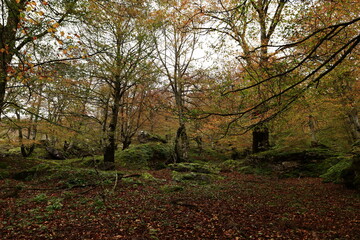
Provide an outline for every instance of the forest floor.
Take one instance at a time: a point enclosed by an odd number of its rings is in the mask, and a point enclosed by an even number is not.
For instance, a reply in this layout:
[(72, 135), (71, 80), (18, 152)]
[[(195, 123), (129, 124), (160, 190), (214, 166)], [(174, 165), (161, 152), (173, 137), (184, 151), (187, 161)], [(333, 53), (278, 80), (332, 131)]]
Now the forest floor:
[(171, 181), (171, 170), (160, 170), (158, 171), (146, 171), (156, 178), (145, 182), (131, 181), (116, 181), (105, 184), (84, 186), (65, 189), (59, 188), (59, 182), (45, 182), (6, 180), (0, 180), (0, 187), (3, 192), (7, 189), (9, 196), (4, 193), (0, 203), (0, 239), (174, 239), (360, 239), (360, 195), (339, 185), (322, 182), (319, 178), (280, 179), (269, 177), (231, 173), (221, 173), (224, 178), (207, 184), (182, 183)]

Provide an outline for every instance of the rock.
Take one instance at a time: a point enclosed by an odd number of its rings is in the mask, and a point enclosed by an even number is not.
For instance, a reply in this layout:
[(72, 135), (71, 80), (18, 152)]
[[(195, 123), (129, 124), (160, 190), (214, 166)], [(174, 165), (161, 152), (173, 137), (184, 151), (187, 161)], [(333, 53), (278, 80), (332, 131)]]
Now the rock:
[(281, 164), (285, 170), (288, 169), (295, 168), (299, 166), (300, 165), (299, 162), (293, 161), (284, 161), (286, 162), (282, 162)]
[(152, 142), (156, 142), (167, 143), (167, 141), (159, 136), (149, 134), (148, 132), (143, 131), (142, 130), (138, 136), (138, 141), (143, 144), (146, 143)]
[(172, 170), (179, 172), (189, 172), (204, 173), (209, 174), (214, 173), (218, 173), (218, 170), (204, 164), (192, 163), (177, 163), (175, 164), (169, 164), (169, 168)]
[(46, 150), (50, 156), (52, 158), (50, 159), (60, 160), (64, 160), (66, 159), (63, 153), (56, 149), (52, 147), (48, 146), (47, 145)]
[(356, 189), (360, 190), (360, 156), (355, 156), (350, 166), (342, 171), (340, 175), (344, 182), (344, 183), (347, 187)]

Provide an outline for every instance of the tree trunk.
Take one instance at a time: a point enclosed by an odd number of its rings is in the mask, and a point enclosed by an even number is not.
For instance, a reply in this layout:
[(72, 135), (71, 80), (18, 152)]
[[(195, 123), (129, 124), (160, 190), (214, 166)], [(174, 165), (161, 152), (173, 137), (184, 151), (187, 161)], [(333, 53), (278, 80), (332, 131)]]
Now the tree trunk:
[(0, 121), (1, 119), (3, 110), (4, 110), (5, 97), (6, 89), (6, 85), (7, 81), (6, 79), (7, 75), (5, 71), (1, 67), (0, 70)]
[(188, 136), (187, 136), (185, 124), (181, 124), (177, 131), (176, 137), (175, 140), (175, 157), (174, 161), (177, 162), (183, 162), (188, 160), (189, 143)]
[(194, 139), (197, 144), (198, 153), (201, 155), (203, 151), (203, 141), (201, 136), (196, 136)]
[(29, 146), (25, 146), (23, 143), (21, 146), (21, 152), (23, 157), (29, 157), (33, 152), (35, 148), (35, 144), (34, 143)]
[(122, 142), (123, 144), (122, 150), (128, 149), (130, 147), (131, 143), (131, 138), (127, 137), (126, 136)]
[(318, 140), (316, 136), (316, 122), (315, 118), (311, 115), (309, 115), (309, 119), (308, 124), (310, 129), (311, 137), (311, 146), (318, 146), (319, 144)]
[(257, 153), (259, 152), (268, 150), (270, 145), (269, 142), (269, 129), (265, 126), (258, 126), (254, 128), (253, 133), (253, 153)]
[(115, 161), (116, 141), (116, 132), (118, 120), (118, 115), (120, 107), (121, 93), (121, 85), (119, 81), (117, 81), (113, 84), (115, 84), (114, 91), (115, 92), (113, 105), (111, 108), (112, 110), (111, 117), (108, 129), (107, 136), (107, 141), (104, 150), (104, 162), (106, 170), (109, 170), (114, 169), (115, 165), (114, 166)]
[(350, 126), (350, 128), (349, 128), (352, 138), (352, 139), (354, 143), (360, 140), (360, 123), (358, 115), (358, 112), (356, 108), (352, 108), (350, 112), (347, 113)]

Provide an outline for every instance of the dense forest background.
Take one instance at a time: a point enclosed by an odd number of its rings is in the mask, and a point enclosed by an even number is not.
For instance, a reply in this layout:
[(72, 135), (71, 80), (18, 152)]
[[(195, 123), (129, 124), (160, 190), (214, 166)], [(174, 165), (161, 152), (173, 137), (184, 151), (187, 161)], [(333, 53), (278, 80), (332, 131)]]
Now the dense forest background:
[(0, 239), (90, 239), (357, 239), (360, 233), (360, 203), (357, 192), (360, 188), (360, 123), (359, 119), (360, 3), (355, 0), (53, 0), (0, 0)]
[(173, 145), (173, 161), (187, 161), (192, 150), (232, 151), (239, 154), (254, 153), (272, 149), (299, 149), (314, 146), (325, 146), (337, 151), (350, 151), (360, 136), (358, 113), (359, 89), (359, 32), (358, 4), (354, 1), (125, 1), (37, 1), (15, 0), (2, 2), (1, 37), (0, 107), (1, 111), (1, 143), (14, 147), (19, 146), (24, 157), (30, 156), (39, 144), (46, 145), (49, 151), (67, 158), (85, 154), (102, 154), (106, 163), (114, 163), (116, 149), (126, 149), (138, 142), (140, 134), (151, 135)]

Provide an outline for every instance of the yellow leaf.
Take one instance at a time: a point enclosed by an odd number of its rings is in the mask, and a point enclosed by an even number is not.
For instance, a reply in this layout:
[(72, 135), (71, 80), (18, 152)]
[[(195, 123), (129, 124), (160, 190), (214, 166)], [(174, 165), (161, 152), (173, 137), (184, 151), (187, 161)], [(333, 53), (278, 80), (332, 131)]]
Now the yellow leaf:
[(2, 53), (6, 51), (4, 48), (1, 48), (0, 51)]
[(52, 25), (53, 28), (57, 28), (61, 25), (58, 23), (56, 23)]
[(67, 39), (72, 39), (72, 37), (71, 36), (67, 36)]
[(16, 0), (17, 3), (20, 3), (20, 0)]
[(42, 11), (36, 13), (39, 15), (42, 16), (44, 15), (44, 12)]
[(62, 31), (60, 32), (61, 36), (64, 36), (66, 34)]

